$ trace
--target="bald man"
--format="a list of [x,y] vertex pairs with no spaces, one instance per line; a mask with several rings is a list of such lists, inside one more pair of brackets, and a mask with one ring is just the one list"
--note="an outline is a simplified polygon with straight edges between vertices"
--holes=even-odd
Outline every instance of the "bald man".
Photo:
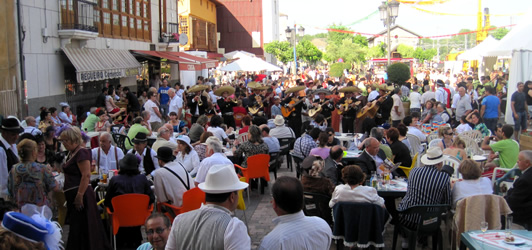
[[341,163],[343,156],[343,149],[338,145],[331,147],[329,158],[328,156],[325,160],[324,167],[321,173],[322,176],[330,179],[332,183],[336,186],[337,185],[342,184],[341,178],[341,174],[340,174],[343,167],[342,163]]
[[355,161],[355,164],[359,166],[363,171],[366,175],[366,179],[371,177],[371,171],[375,171],[379,172],[378,167],[383,163],[386,158],[386,155],[382,149],[380,149],[380,143],[376,138],[370,137],[364,141],[364,145],[365,149]]

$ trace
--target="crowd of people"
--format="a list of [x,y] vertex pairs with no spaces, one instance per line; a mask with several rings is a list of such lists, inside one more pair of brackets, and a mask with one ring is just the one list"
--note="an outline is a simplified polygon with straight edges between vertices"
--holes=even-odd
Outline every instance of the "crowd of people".
[[[120,194],[137,193],[148,195],[151,204],[155,200],[177,206],[182,205],[183,192],[198,187],[206,193],[206,205],[197,210],[177,216],[173,222],[162,214],[154,213],[146,220],[145,229],[149,242],[143,244],[140,227],[120,229],[117,236],[118,247],[145,249],[226,248],[250,249],[250,240],[243,222],[231,216],[238,202],[238,192],[249,185],[238,180],[233,163],[246,168],[248,157],[281,152],[281,139],[289,139],[293,156],[302,159],[298,173],[302,178],[282,177],[277,179],[271,189],[276,226],[262,241],[260,249],[295,248],[327,249],[332,239],[332,218],[306,217],[303,213],[303,192],[320,193],[330,197],[330,208],[343,201],[371,203],[388,210],[396,220],[410,227],[417,223],[417,216],[398,217],[391,210],[402,210],[416,205],[447,204],[455,206],[458,201],[473,195],[494,193],[488,178],[495,167],[511,168],[515,166],[524,173],[505,196],[514,214],[514,222],[528,229],[532,228],[532,219],[527,212],[532,195],[528,187],[532,181],[528,169],[532,164],[532,151],[519,151],[518,141],[521,133],[526,131],[532,104],[532,81],[517,83],[517,90],[506,102],[506,84],[503,73],[482,77],[480,82],[474,82],[472,75],[423,70],[402,85],[384,82],[371,75],[346,75],[337,80],[319,72],[309,70],[300,76],[282,75],[221,75],[218,79],[198,77],[196,84],[185,88],[179,83],[169,87],[168,79],[163,79],[160,85],[138,90],[138,97],[127,87],[105,87],[87,114],[80,117],[73,116],[68,103],[60,103],[61,113],[54,107],[42,108],[38,117],[27,116],[21,123],[16,117],[8,116],[2,119],[0,143],[0,189],[2,197],[19,208],[27,204],[46,205],[57,211],[57,220],[62,226],[67,220],[70,227],[66,249],[106,249],[110,247],[98,210],[96,197],[91,185],[91,173],[101,174],[116,171],[107,188],[104,205],[112,210],[112,199]],[[408,178],[408,189],[398,208],[385,202],[375,189],[367,186],[371,175],[389,175]],[[470,159],[464,142],[458,135],[474,129],[484,137],[479,147],[492,153],[484,166]],[[433,122],[446,125],[438,128],[439,142],[428,149],[408,139],[413,136],[421,143],[428,143],[428,137],[422,126]],[[464,178],[452,183],[442,164],[449,156],[460,160],[459,172]],[[515,126],[498,123],[506,104],[511,106]],[[400,168],[389,170],[390,163],[407,167],[416,165],[412,152],[418,153],[421,164],[407,174]],[[356,143],[344,144],[337,138],[341,132],[356,136]],[[355,160],[344,161],[344,151],[359,151]],[[88,137],[89,132],[98,132],[97,137]],[[197,230],[188,230],[191,225],[197,225]]]

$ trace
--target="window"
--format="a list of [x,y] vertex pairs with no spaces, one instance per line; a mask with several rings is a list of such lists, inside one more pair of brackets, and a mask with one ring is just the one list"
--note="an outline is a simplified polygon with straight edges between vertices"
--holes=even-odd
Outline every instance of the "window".
[[[127,39],[128,38],[138,40],[151,40],[151,29],[150,4],[151,0],[101,0],[101,5],[100,14],[102,22],[102,32],[99,33],[106,37],[119,37]],[[68,0],[60,0],[63,1],[70,1]],[[72,1],[78,1],[76,0],[69,0]],[[78,0],[81,1],[87,1],[85,0]]]
[[77,29],[90,31],[94,32],[98,32],[98,23],[97,18],[99,18],[99,12],[94,10],[97,8],[97,4],[92,1],[64,0],[60,0],[60,22],[59,29]]

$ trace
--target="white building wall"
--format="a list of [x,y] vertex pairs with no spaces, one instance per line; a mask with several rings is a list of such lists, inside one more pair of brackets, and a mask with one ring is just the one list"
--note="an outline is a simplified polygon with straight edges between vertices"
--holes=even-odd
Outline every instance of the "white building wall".
[[287,41],[286,33],[285,31],[288,26],[289,26],[288,21],[288,15],[284,14],[279,14],[279,41]]
[[[391,43],[392,49],[400,44],[404,44],[415,48],[417,47],[419,43],[419,39],[417,38],[413,38],[414,36],[413,34],[399,28],[398,28],[391,30],[390,35],[391,33]],[[371,47],[376,46],[382,42],[387,43],[387,36],[385,32],[384,35],[379,37],[376,37],[371,44],[368,45]],[[397,34],[398,38],[394,38]]]
[[[263,45],[274,41],[279,41],[279,0],[262,0],[263,22]],[[275,63],[276,61],[275,57],[265,52],[265,58],[267,62]]]

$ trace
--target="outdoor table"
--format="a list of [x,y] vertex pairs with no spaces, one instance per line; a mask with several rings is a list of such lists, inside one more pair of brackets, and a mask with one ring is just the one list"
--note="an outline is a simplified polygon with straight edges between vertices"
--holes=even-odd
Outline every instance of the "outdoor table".
[[407,186],[407,182],[403,179],[393,179],[395,180],[390,180],[390,184],[381,185],[377,185],[377,189],[378,195],[384,199],[385,207],[392,217],[392,221],[396,221],[398,217],[398,214],[395,200],[406,195]]
[[353,150],[349,151],[344,151],[344,155],[342,159],[342,160],[348,162],[352,162],[356,160],[359,156],[360,155],[360,151],[358,150]]
[[[472,231],[461,233],[461,238],[460,249],[466,249],[466,247],[470,249],[483,249],[487,250],[494,249],[532,249],[532,231],[522,230],[512,230],[512,235],[515,239],[514,243],[510,244],[505,242],[505,230],[489,230],[483,233],[479,230]],[[523,242],[522,244],[512,245],[519,242]]]
[[475,155],[471,157],[471,159],[479,163],[482,170],[483,169],[484,169],[485,164],[488,158],[486,155]]
[[[335,137],[336,138],[339,140],[340,140],[342,146],[349,148],[355,137],[354,137],[356,134],[357,138],[361,138],[362,136],[362,134],[358,133],[342,133],[339,135],[336,134]],[[360,140],[359,144],[361,142]]]

